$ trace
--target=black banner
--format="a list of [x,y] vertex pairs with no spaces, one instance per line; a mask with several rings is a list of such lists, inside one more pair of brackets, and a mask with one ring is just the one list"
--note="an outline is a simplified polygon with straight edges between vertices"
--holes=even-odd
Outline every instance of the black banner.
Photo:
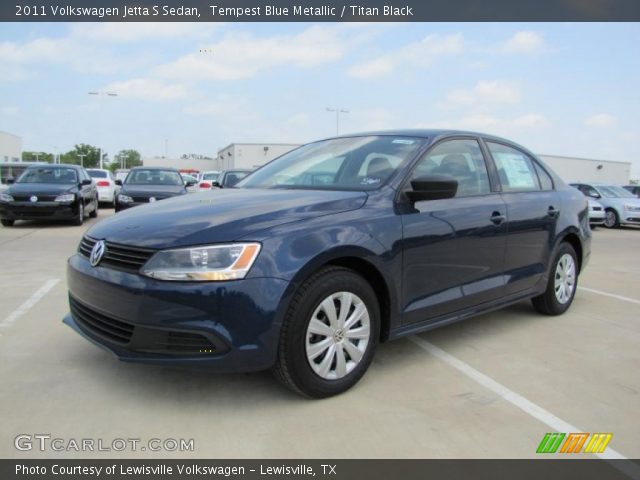
[[385,22],[478,21],[612,21],[627,22],[640,21],[640,1],[636,0],[388,0],[370,0],[366,2],[357,2],[344,0],[267,0],[164,0],[156,3],[152,1],[104,0],[17,0],[0,2],[0,21],[23,22],[104,21],[112,22],[127,21],[252,22]]
[[535,480],[575,479],[586,480],[626,480],[639,477],[640,465],[637,461],[623,460],[544,459],[537,460],[151,460],[0,460],[0,476],[3,480],[24,478],[44,480],[79,479],[132,480],[139,479],[180,480],[184,479],[224,477],[251,480],[270,478],[279,479],[298,479],[309,478],[339,480],[390,480],[458,479],[491,480],[502,479]]

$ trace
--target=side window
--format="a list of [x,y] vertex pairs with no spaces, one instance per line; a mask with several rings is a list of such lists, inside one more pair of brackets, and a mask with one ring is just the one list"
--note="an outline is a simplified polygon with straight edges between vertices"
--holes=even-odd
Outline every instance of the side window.
[[542,190],[553,190],[553,182],[550,176],[538,163],[534,161],[534,166],[538,176]]
[[583,187],[581,190],[585,195],[593,197],[599,197],[599,193],[596,190],[596,189],[591,186],[587,185],[583,185]]
[[485,161],[477,139],[460,139],[442,142],[429,151],[424,157],[420,159],[411,175],[410,180],[428,175],[448,175],[455,178],[458,182],[457,197],[461,197],[488,194],[491,190]]
[[516,192],[540,190],[540,186],[533,162],[529,156],[523,152],[505,145],[491,142],[487,142],[488,147],[495,162],[502,187],[504,192]]

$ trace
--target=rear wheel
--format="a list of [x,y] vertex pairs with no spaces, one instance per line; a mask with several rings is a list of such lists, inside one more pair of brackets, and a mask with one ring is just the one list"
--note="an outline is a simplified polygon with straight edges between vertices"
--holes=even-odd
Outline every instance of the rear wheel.
[[565,312],[570,306],[575,295],[578,279],[578,269],[577,256],[573,247],[568,242],[563,242],[557,250],[550,273],[546,290],[544,293],[532,299],[533,306],[541,313],[548,315],[559,315]]
[[1,219],[0,221],[2,225],[6,227],[10,227],[14,225],[15,221],[16,220],[8,219]]
[[604,226],[608,228],[615,228],[619,226],[619,219],[618,215],[616,211],[612,209],[607,209],[605,213],[605,215]]
[[326,267],[313,275],[301,285],[291,302],[283,324],[277,362],[274,368],[274,374],[284,385],[302,395],[314,398],[324,398],[344,392],[357,383],[364,374],[371,363],[380,332],[380,310],[374,291],[366,280],[352,270],[340,267]]

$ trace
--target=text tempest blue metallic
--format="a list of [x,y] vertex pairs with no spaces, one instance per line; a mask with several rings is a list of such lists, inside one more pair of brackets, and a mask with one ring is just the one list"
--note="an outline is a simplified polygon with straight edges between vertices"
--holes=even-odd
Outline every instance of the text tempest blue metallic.
[[245,371],[272,368],[283,384],[309,397],[327,397],[347,390],[364,375],[379,342],[437,327],[529,298],[540,313],[560,315],[572,304],[580,271],[586,266],[590,251],[590,232],[587,202],[580,192],[567,186],[533,154],[514,143],[487,135],[457,131],[410,130],[359,134],[323,140],[300,147],[253,172],[234,188],[175,198],[123,212],[92,227],[82,240],[77,253],[69,259],[68,280],[71,313],[63,320],[81,334],[126,361],[204,367],[217,370]]

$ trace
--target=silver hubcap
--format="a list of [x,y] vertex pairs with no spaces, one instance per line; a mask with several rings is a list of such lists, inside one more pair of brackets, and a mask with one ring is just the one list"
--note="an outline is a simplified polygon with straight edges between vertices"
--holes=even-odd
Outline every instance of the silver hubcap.
[[566,304],[570,299],[573,293],[575,287],[576,273],[575,263],[572,256],[568,254],[563,254],[560,258],[557,264],[555,274],[555,282],[554,284],[556,297],[559,303]]
[[612,211],[607,211],[605,215],[605,226],[606,226],[610,228],[614,226],[616,222],[616,217],[614,212]]
[[313,313],[308,326],[306,336],[306,353],[308,361],[315,373],[324,379],[331,380],[342,378],[351,372],[359,363],[363,357],[370,339],[370,320],[368,311],[363,301],[355,294],[343,291],[332,294],[323,300]]

